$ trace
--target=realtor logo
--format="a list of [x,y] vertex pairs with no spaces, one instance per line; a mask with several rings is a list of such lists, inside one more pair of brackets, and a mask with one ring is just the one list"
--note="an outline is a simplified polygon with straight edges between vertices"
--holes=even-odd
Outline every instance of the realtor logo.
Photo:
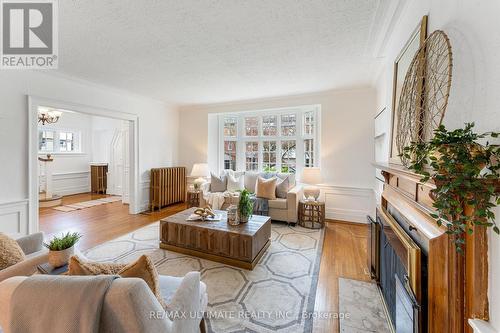
[[2,24],[1,25],[1,63],[0,67],[3,69],[56,69],[58,61],[57,52],[57,0],[41,0],[37,1],[15,0],[0,0]]

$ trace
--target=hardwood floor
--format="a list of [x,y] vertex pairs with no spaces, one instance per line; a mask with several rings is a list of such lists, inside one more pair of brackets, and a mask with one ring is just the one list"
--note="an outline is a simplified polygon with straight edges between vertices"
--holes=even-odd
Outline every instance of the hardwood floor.
[[[338,305],[338,296],[339,292],[338,283],[338,278],[341,277],[364,281],[370,281],[367,266],[367,251],[368,225],[363,224],[334,221],[329,221],[325,227],[325,236],[315,302],[315,309],[318,313],[327,312],[337,314],[339,310]],[[314,325],[314,332],[336,333],[340,331],[338,319],[334,318],[332,320],[324,319],[315,320]]]
[[[315,311],[327,313],[338,313],[338,278],[343,277],[366,281],[370,280],[367,269],[367,249],[368,225],[335,221],[330,221],[326,223],[324,241],[315,304]],[[128,215],[128,207],[120,202],[116,202],[71,212],[60,212],[50,208],[40,209],[40,230],[45,232],[47,236],[69,231],[77,231],[84,235],[79,244],[81,250],[87,249],[125,234],[185,209],[185,204],[174,205],[157,212],[149,214]],[[317,319],[314,323],[314,332],[334,333],[339,332],[339,322],[337,318],[331,319]],[[80,194],[63,198],[63,204],[68,204],[105,197],[102,195]]]
[[[55,234],[60,234],[68,231],[81,233],[83,236],[78,245],[79,250],[84,250],[126,234],[132,231],[157,221],[162,218],[176,213],[185,209],[185,204],[172,205],[158,212],[147,214],[130,215],[128,212],[128,205],[125,205],[120,202],[115,202],[70,212],[62,212],[49,208],[41,208],[39,213],[40,229],[49,237]],[[89,193],[63,197],[63,205],[102,198],[106,195],[91,194]]]

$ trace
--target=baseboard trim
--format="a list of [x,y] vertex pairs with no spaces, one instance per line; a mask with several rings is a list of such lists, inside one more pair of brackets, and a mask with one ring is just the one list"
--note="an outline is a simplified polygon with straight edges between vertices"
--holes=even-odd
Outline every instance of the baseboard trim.
[[347,209],[333,208],[327,209],[325,214],[327,219],[338,220],[349,222],[352,222],[366,224],[367,220],[366,216],[369,214],[368,211]]

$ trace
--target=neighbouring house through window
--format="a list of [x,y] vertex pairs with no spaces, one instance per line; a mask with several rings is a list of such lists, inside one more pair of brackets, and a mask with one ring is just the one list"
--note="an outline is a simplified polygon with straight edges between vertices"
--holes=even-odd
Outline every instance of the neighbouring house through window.
[[219,114],[220,141],[223,148],[219,150],[219,168],[250,171],[275,171],[296,173],[305,167],[319,166],[319,135],[320,105],[307,106],[275,109],[262,111],[227,113]]

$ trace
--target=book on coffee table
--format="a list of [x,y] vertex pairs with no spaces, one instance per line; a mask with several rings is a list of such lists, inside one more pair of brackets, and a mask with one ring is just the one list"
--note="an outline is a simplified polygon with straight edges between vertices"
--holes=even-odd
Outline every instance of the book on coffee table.
[[44,263],[44,264],[37,265],[37,267],[38,271],[42,274],[55,275],[59,275],[64,274],[68,272],[68,264],[64,265],[65,266],[57,267],[55,268],[48,263]]

